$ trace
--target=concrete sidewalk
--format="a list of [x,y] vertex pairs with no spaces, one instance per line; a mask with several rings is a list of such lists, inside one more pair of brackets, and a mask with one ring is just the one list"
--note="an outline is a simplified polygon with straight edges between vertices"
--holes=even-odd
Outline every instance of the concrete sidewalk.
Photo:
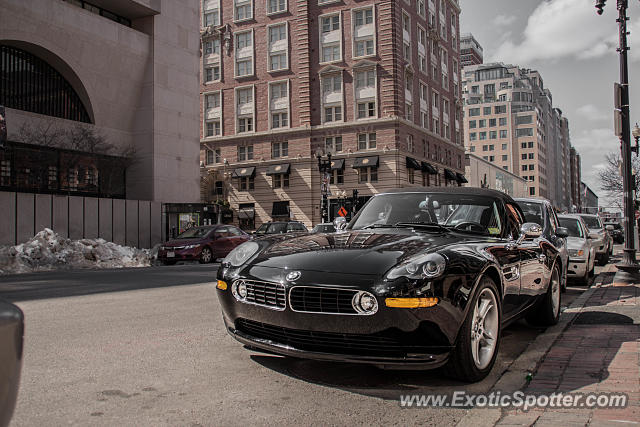
[[504,410],[496,424],[500,426],[525,425],[545,426],[602,425],[640,425],[640,280],[624,275],[611,266],[599,283],[585,292],[582,307],[576,308],[577,312],[570,323],[559,336],[538,365],[531,382],[521,389],[524,393],[533,395],[558,393],[567,394],[604,393],[614,392],[627,394],[629,398],[628,407],[620,409],[563,409],[555,408],[537,409],[526,412],[519,410]]

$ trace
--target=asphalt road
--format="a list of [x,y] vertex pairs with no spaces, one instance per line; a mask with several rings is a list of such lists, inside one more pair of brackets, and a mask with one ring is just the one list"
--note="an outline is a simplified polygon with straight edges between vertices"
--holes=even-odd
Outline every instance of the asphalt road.
[[[224,331],[214,286],[210,282],[217,266],[191,265],[130,270],[83,271],[0,277],[0,297],[10,297],[24,310],[26,317],[25,361],[19,398],[13,426],[56,425],[171,425],[194,426],[200,425],[329,424],[452,425],[465,415],[465,410],[445,408],[400,409],[397,400],[400,394],[443,393],[464,389],[473,392],[487,392],[511,363],[541,331],[519,322],[504,331],[497,365],[487,379],[477,384],[466,385],[445,378],[439,371],[417,372],[384,371],[374,367],[295,360],[259,354],[246,350]],[[563,296],[563,306],[568,304],[585,289],[571,286]]]

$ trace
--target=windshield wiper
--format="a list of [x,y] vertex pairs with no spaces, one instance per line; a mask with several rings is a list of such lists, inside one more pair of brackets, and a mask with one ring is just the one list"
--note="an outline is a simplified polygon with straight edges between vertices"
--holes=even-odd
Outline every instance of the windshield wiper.
[[450,231],[449,229],[437,223],[419,222],[399,222],[394,224],[371,224],[362,228],[363,229],[388,228],[436,228],[443,231]]

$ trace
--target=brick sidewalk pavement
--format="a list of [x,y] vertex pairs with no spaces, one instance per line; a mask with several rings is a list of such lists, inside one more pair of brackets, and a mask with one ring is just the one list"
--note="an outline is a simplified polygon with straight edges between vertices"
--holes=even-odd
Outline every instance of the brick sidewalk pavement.
[[525,412],[518,410],[506,410],[497,425],[503,426],[514,425],[556,426],[613,425],[618,426],[640,424],[640,283],[630,283],[610,274],[608,279],[594,290],[572,323],[557,340],[545,356],[531,382],[523,391],[527,394],[545,394],[560,393],[567,394],[621,392],[629,395],[629,405],[622,409],[560,409],[556,408],[538,409]]

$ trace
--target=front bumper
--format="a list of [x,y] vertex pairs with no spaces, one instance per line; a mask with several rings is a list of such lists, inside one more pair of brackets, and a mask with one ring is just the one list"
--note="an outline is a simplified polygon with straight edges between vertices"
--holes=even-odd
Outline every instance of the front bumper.
[[[226,328],[229,334],[242,343],[255,349],[282,355],[321,360],[329,360],[422,369],[436,368],[446,363],[455,341],[464,313],[463,308],[454,306],[448,301],[441,299],[439,304],[433,307],[418,309],[403,309],[386,307],[384,298],[374,291],[375,286],[374,279],[356,275],[321,273],[314,274],[305,271],[302,277],[308,277],[310,283],[373,292],[378,300],[378,311],[372,315],[353,315],[299,312],[292,309],[288,298],[291,287],[306,285],[301,283],[286,285],[287,305],[279,310],[237,301],[231,292],[232,280],[228,279],[229,290],[217,289]],[[282,283],[274,277],[268,277],[270,268],[252,272],[251,279]],[[447,277],[443,282],[457,279]]]
[[289,345],[272,340],[256,337],[246,332],[241,331],[228,324],[225,318],[225,325],[230,335],[238,341],[255,350],[267,353],[300,358],[323,361],[335,361],[353,363],[371,364],[383,367],[391,368],[395,367],[405,369],[434,369],[442,366],[448,361],[449,353],[448,351],[431,354],[432,353],[407,354],[403,356],[366,355],[360,354],[338,353],[305,350]]
[[[173,250],[158,250],[158,259],[162,261],[172,261],[191,260],[195,260],[199,259],[202,247],[190,249]],[[173,256],[169,255],[173,254]]]
[[589,266],[586,259],[582,258],[570,258],[568,265],[568,269],[567,269],[569,277],[583,277],[587,274]]

